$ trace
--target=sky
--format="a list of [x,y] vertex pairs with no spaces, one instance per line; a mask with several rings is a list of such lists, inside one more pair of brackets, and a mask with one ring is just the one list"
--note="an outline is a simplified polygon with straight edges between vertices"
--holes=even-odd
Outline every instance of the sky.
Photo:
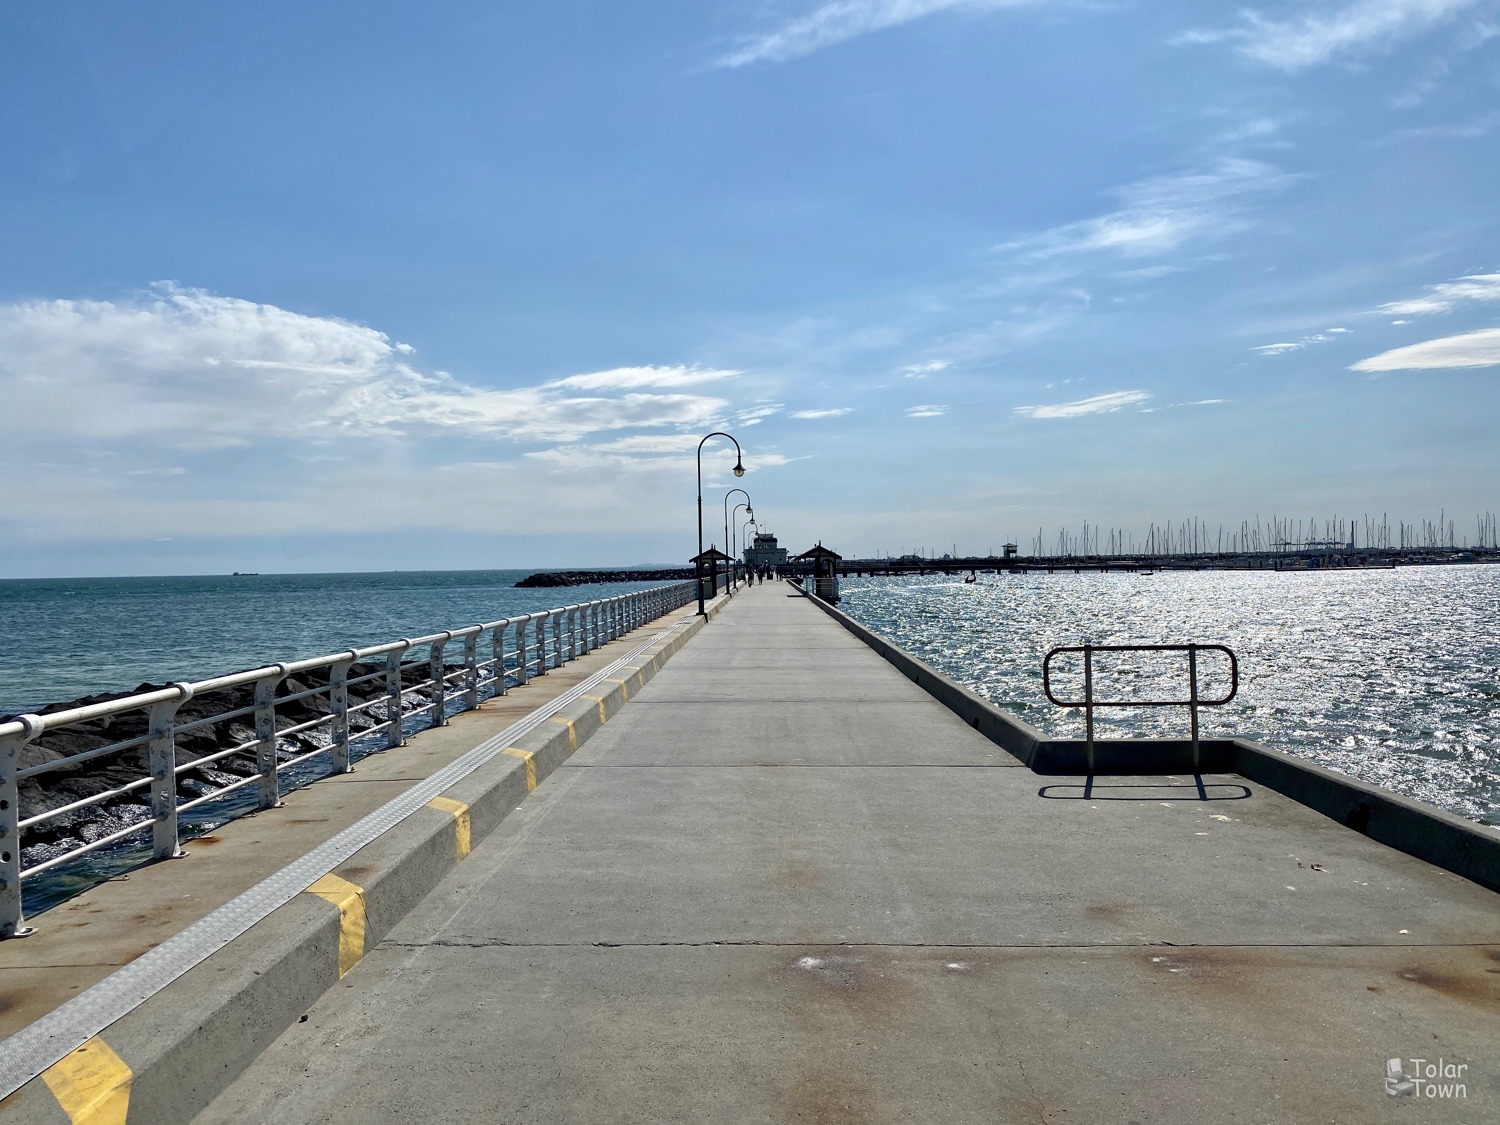
[[685,561],[697,548],[695,451],[705,433],[728,430],[744,450],[743,481],[722,438],[703,447],[704,541],[724,545],[724,491],[743,485],[762,524],[796,552],[821,541],[848,556],[927,549],[983,554],[1084,523],[1144,535],[1150,524],[1194,518],[1232,528],[1256,517],[1450,519],[1473,541],[1476,514],[1500,508],[1500,0],[1288,0],[1249,7],[1132,0],[680,0],[414,3],[6,0],[0,17],[0,577],[614,565]]

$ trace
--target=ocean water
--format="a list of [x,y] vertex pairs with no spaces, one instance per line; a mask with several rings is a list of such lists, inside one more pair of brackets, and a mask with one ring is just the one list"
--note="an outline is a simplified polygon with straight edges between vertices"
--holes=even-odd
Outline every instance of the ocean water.
[[0,580],[0,715],[18,713],[94,693],[132,690],[140,684],[195,680],[276,662],[306,658],[624,593],[661,582],[613,583],[563,588],[517,589],[512,585],[531,571],[489,570],[290,575]]
[[[982,575],[971,585],[958,578],[849,578],[841,581],[842,609],[969,688],[1055,737],[1083,737],[1082,712],[1054,707],[1044,696],[1041,669],[1045,652],[1061,644],[1224,643],[1236,652],[1240,666],[1239,694],[1229,705],[1201,712],[1204,736],[1242,736],[1488,824],[1500,824],[1500,565],[1475,565],[1293,573],[1216,571],[1127,574]],[[1096,657],[1096,698],[1185,698],[1187,680],[1183,655]],[[1157,734],[1187,737],[1186,708],[1096,710],[1099,737]],[[1064,700],[1081,697],[1081,664],[1055,666],[1053,693]],[[1202,656],[1203,694],[1223,694],[1228,685],[1227,663]]]

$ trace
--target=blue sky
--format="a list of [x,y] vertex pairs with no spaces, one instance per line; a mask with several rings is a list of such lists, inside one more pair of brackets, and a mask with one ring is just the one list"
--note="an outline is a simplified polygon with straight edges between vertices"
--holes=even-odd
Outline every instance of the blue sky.
[[1218,5],[967,0],[644,0],[634,4],[129,3],[11,0],[0,21],[0,576],[614,564],[687,558],[693,551],[694,446],[715,427],[739,437],[750,473],[735,483],[724,449],[705,451],[710,540],[722,541],[722,490],[742,482],[772,529],[797,550],[819,539],[849,555],[927,547],[982,552],[1084,522],[1143,533],[1150,522],[1329,516],[1451,517],[1473,539],[1475,513],[1496,509],[1500,464],[1500,0],[1299,0],[1231,11]]

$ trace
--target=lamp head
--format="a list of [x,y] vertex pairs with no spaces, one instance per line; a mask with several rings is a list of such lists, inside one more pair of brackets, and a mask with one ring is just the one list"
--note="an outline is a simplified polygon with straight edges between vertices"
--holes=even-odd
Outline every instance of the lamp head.
[[743,477],[746,471],[741,461],[737,459],[737,464],[733,467],[733,472],[736,477]]
[[747,516],[753,523],[754,516],[753,509],[748,504],[746,507]]

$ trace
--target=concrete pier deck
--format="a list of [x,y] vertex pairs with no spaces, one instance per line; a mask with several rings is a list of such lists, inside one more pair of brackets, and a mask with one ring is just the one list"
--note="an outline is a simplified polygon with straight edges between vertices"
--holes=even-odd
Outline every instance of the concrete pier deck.
[[[1364,837],[1274,792],[1235,776],[1177,777],[1100,777],[1086,800],[1082,778],[1038,777],[970,728],[784,583],[743,592],[257,1061],[198,1118],[198,1122],[789,1122],[1335,1122],[1500,1121],[1500,895]],[[1386,1061],[1462,1064],[1463,1098],[1386,1094]]]

